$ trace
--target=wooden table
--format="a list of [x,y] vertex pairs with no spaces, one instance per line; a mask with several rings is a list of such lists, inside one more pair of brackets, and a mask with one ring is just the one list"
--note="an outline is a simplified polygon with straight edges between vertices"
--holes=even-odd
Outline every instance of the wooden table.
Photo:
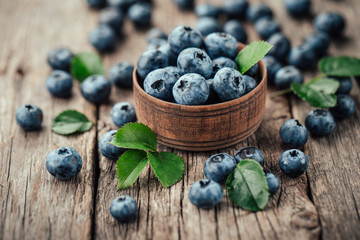
[[[93,51],[87,40],[88,32],[97,25],[98,12],[88,9],[84,0],[0,0],[0,160],[0,239],[202,239],[360,239],[360,157],[359,153],[360,133],[360,90],[356,82],[351,93],[358,108],[351,118],[338,122],[335,131],[328,137],[310,138],[304,150],[310,159],[308,172],[295,180],[286,176],[279,170],[278,157],[287,147],[282,145],[278,132],[281,125],[287,119],[296,118],[303,122],[311,107],[293,96],[285,96],[274,99],[267,98],[267,107],[264,120],[257,132],[241,143],[221,151],[234,155],[239,148],[249,145],[256,146],[262,150],[266,159],[265,167],[281,178],[281,189],[270,201],[264,211],[252,213],[233,206],[226,194],[220,205],[211,211],[200,210],[188,201],[188,191],[193,182],[203,178],[203,165],[206,159],[215,152],[187,152],[170,149],[184,158],[186,169],[184,179],[169,189],[164,189],[148,166],[133,186],[118,192],[114,163],[100,155],[97,148],[98,139],[105,132],[116,127],[111,121],[109,113],[113,104],[119,101],[133,101],[132,92],[113,88],[110,104],[98,108],[82,99],[79,89],[79,84],[75,82],[72,99],[66,100],[51,97],[45,87],[45,80],[51,71],[46,62],[46,56],[50,49],[61,46],[69,47],[74,51]],[[335,1],[317,0],[313,2],[313,12],[318,13],[325,10],[334,10],[342,13],[347,20],[348,25],[344,39],[331,42],[330,55],[346,54],[360,57],[360,4],[358,0]],[[58,181],[47,172],[45,166],[45,158],[54,148],[70,145],[78,150],[83,159],[83,167],[79,176],[69,182]],[[120,59],[135,63],[146,46],[145,32],[135,30],[128,20],[124,29],[124,37],[119,42],[116,53],[102,56],[107,70]],[[66,137],[54,134],[51,130],[51,124],[54,117],[64,109],[75,109],[86,114],[96,125],[88,132],[81,135]],[[180,12],[171,1],[157,0],[154,5],[153,24],[168,32],[178,24],[196,25],[196,16],[191,12]],[[280,0],[263,1],[271,6],[282,25],[283,31],[297,46],[305,35],[313,31],[311,19],[295,20],[288,16]],[[109,204],[115,196],[127,194],[135,198],[139,206],[139,212],[136,222],[129,224],[119,224],[109,215]],[[19,105],[32,102],[44,111],[43,129],[38,132],[24,132],[15,122],[15,112]],[[259,39],[252,26],[246,25],[250,40]],[[305,80],[310,80],[317,72],[307,72]]]

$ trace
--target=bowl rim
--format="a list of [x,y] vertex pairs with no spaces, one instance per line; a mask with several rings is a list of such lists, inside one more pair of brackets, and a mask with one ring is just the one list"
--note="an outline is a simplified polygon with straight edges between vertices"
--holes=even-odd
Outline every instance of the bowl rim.
[[[263,61],[261,59],[258,63],[261,76],[261,80],[253,90],[238,98],[228,101],[214,104],[200,105],[183,105],[176,103],[169,102],[152,96],[150,94],[146,93],[144,89],[140,85],[138,79],[137,70],[137,66],[134,67],[133,74],[133,86],[143,98],[147,98],[153,102],[160,107],[185,110],[189,112],[208,112],[211,108],[211,111],[217,110],[221,110],[227,108],[232,107],[241,103],[253,97],[256,93],[262,89],[264,84],[266,84],[267,74],[267,70]],[[239,51],[247,45],[240,43],[238,43]]]

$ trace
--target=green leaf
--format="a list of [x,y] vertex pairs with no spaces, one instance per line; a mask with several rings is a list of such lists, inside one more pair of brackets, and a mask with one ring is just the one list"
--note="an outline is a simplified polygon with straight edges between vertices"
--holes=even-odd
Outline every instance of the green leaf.
[[263,169],[259,163],[253,160],[245,159],[240,162],[234,170],[228,177],[226,183],[226,188],[228,192],[230,198],[234,204],[239,206],[247,210],[254,211],[259,211],[265,207],[269,200],[269,195],[268,184]]
[[117,167],[118,189],[122,189],[126,188],[130,186],[135,182],[139,175],[146,165],[148,161],[147,155],[146,152],[139,150],[128,150],[120,156],[117,162],[116,169]]
[[340,86],[339,82],[333,79],[327,78],[322,78],[317,80],[311,81],[306,84],[292,83],[291,88],[294,93],[314,107],[321,108],[330,108],[335,106],[337,101],[336,100],[336,95],[334,94],[339,87]]
[[104,75],[104,67],[102,62],[99,56],[93,53],[89,53],[86,52],[77,54],[72,58],[71,63],[71,74],[80,82],[84,81],[89,76],[97,74]]
[[87,131],[90,130],[93,124],[85,115],[75,110],[66,110],[59,114],[54,120],[52,126],[52,130],[56,133],[62,135],[67,135],[72,134],[78,132],[82,133]]
[[326,57],[320,60],[318,64],[318,66],[321,72],[329,76],[350,77],[355,76],[359,76],[360,74],[360,59],[358,58],[351,57],[345,56],[341,56],[339,57]]
[[133,149],[149,151],[156,151],[157,139],[155,134],[150,128],[143,124],[139,123],[128,123],[118,130],[111,143],[112,144],[118,147],[130,149]]
[[151,165],[157,177],[165,188],[171,186],[177,182],[181,179],[185,171],[185,165],[181,157],[171,152],[148,152],[148,156]]
[[264,57],[267,53],[273,46],[267,42],[263,41],[256,41],[251,43],[241,50],[238,54],[236,60],[239,70],[243,75],[246,72],[254,65]]

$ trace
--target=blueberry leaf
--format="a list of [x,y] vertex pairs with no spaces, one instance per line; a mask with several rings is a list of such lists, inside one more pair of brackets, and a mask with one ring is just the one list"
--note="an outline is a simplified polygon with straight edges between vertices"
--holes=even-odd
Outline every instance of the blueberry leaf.
[[269,195],[268,184],[263,169],[259,163],[254,160],[246,159],[240,162],[234,170],[228,177],[226,183],[226,188],[228,192],[230,198],[234,204],[243,208],[247,210],[253,211],[257,211],[261,210],[265,207],[269,200]]
[[136,180],[140,174],[141,172],[145,167],[148,161],[147,155],[146,152],[139,150],[128,150],[120,156],[117,162],[116,167],[118,183],[118,189],[123,189],[128,187],[132,185]]
[[305,84],[296,83],[292,83],[291,86],[292,91],[302,99],[308,102],[311,106],[319,108],[330,108],[335,106],[337,102],[335,93],[337,89],[338,89],[340,85],[338,81],[333,79],[327,78],[321,78],[319,79],[313,80]]
[[345,56],[342,56],[338,57],[326,57],[320,60],[318,64],[318,66],[321,72],[329,76],[349,77],[356,76],[360,75],[360,59],[358,58],[351,57]]
[[100,58],[97,54],[85,52],[77,54],[72,58],[71,63],[71,73],[73,76],[75,78],[80,82],[84,81],[89,76],[97,74],[104,75],[104,67],[102,62]]
[[181,179],[185,171],[185,165],[181,157],[171,152],[148,152],[148,157],[155,174],[165,188],[171,186],[177,182]]
[[139,123],[128,123],[118,130],[111,143],[116,146],[121,148],[134,149],[148,151],[156,151],[157,139],[155,134],[150,128],[143,124]]
[[57,116],[55,118],[52,125],[52,130],[56,133],[62,135],[69,135],[78,132],[83,133],[91,129],[93,123],[90,121],[88,119],[85,115],[75,110],[66,110],[61,113]]
[[265,41],[256,41],[251,43],[242,49],[238,54],[236,60],[239,70],[242,74],[246,73],[248,70],[264,57],[273,46],[267,42]]

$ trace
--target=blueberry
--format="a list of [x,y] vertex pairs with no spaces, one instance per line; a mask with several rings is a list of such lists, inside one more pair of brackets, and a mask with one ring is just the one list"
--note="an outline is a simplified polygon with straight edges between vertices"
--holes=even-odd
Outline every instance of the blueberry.
[[271,85],[273,82],[276,74],[282,67],[281,63],[275,58],[272,56],[266,56],[262,59],[265,65],[267,70],[267,75],[268,81]]
[[246,159],[252,159],[256,161],[262,166],[264,166],[264,158],[262,153],[258,148],[254,147],[245,147],[241,149],[236,153],[235,158],[236,162],[239,163],[243,160]]
[[101,10],[101,12],[99,14],[99,22],[97,22],[101,25],[107,25],[112,28],[115,32],[120,33],[122,29],[124,21],[124,17],[122,13],[118,11],[113,8],[108,8]]
[[243,75],[243,77],[245,81],[245,93],[249,93],[251,91],[255,88],[257,84],[256,80],[252,77],[247,75]]
[[224,183],[226,180],[229,174],[233,171],[236,166],[236,162],[234,158],[231,156],[225,153],[220,153],[212,156],[206,160],[204,167],[204,174],[206,178],[214,181],[220,183]]
[[272,18],[270,17],[262,17],[256,21],[254,26],[256,31],[260,36],[261,38],[266,39],[270,38],[272,35],[281,31],[280,25]]
[[194,4],[194,0],[174,0],[178,7],[182,9],[190,9],[192,8]]
[[105,6],[106,6],[107,1],[105,0],[87,0],[88,5],[92,8],[101,8]]
[[203,17],[199,18],[196,26],[197,30],[201,32],[201,34],[205,36],[215,32],[221,32],[222,30],[221,24],[220,23],[216,18],[210,17]]
[[153,71],[148,74],[144,81],[144,88],[145,92],[146,92],[152,96],[166,101],[172,101],[173,98],[172,93],[172,89],[174,85],[177,80],[175,76],[171,73],[170,72],[165,70],[166,69],[158,69]]
[[131,64],[127,62],[120,62],[111,67],[111,68],[109,72],[109,80],[115,85],[120,88],[132,88],[133,84],[132,73],[133,75],[134,66]]
[[290,14],[296,17],[300,17],[309,14],[310,9],[311,5],[311,0],[285,0],[284,2],[287,10]]
[[284,36],[284,35],[280,33],[275,33],[277,34],[273,34],[267,41],[274,47],[268,52],[268,55],[272,56],[279,60],[280,62],[284,62],[286,61],[291,48],[291,44],[288,38]]
[[229,20],[224,24],[223,29],[223,31],[234,36],[237,41],[243,43],[247,43],[247,34],[244,27],[242,26],[241,22],[235,19],[231,19],[233,20]]
[[292,119],[285,121],[282,125],[280,129],[280,136],[283,142],[289,146],[293,148],[299,147],[299,148],[304,146],[307,141],[308,137],[308,133],[306,128],[297,120],[293,119]]
[[336,92],[336,94],[349,94],[353,86],[352,82],[350,78],[351,77],[340,77],[330,76],[330,78],[334,79],[338,81],[339,81],[340,85]]
[[177,79],[179,79],[183,74],[182,72],[178,67],[174,66],[170,66],[166,67],[163,69],[173,74],[176,78]]
[[117,130],[113,130],[106,132],[100,139],[99,144],[99,148],[102,155],[112,160],[117,161],[120,156],[124,153],[125,149],[121,148],[119,148],[111,144],[110,143],[117,132]]
[[115,48],[116,40],[116,35],[113,29],[110,27],[106,25],[99,25],[98,27],[91,31],[89,37],[89,41],[94,47],[97,51],[102,52],[107,52],[111,51]]
[[133,23],[138,27],[145,27],[150,25],[151,23],[151,6],[149,3],[145,2],[136,2],[129,7],[128,12],[128,16]]
[[164,45],[166,45],[168,43],[166,39],[158,38],[156,39],[152,39],[149,43],[146,49],[146,50],[150,50],[157,49],[157,50]]
[[82,165],[82,160],[78,152],[74,148],[70,147],[63,147],[57,149],[53,151],[47,156],[46,163],[46,167],[49,173],[59,180],[64,181],[69,180],[77,175],[81,171]]
[[307,44],[302,44],[302,45],[292,48],[289,53],[288,60],[289,64],[290,64],[300,69],[305,69],[303,70],[315,68],[313,67],[316,66],[317,60],[317,56],[314,50]]
[[178,54],[183,50],[187,48],[192,47],[201,48],[203,45],[203,38],[202,34],[198,31],[188,26],[178,26],[172,30],[168,37],[168,41],[172,50],[177,54]]
[[329,13],[323,13],[317,16],[314,20],[314,25],[317,31],[319,32],[323,32],[327,34],[332,37],[337,37],[341,36],[344,31],[346,24],[345,19],[340,14],[328,12]]
[[146,36],[148,43],[151,43],[152,40],[157,39],[163,39],[167,40],[167,36],[166,35],[163,31],[158,28],[151,28],[148,32]]
[[274,174],[270,173],[266,173],[265,175],[268,183],[269,193],[272,195],[276,194],[279,189],[280,185],[280,181],[279,180]]
[[286,151],[282,153],[279,159],[279,165],[282,171],[287,175],[294,178],[299,176],[306,172],[306,171],[308,167],[308,157],[301,151],[296,149],[292,149]]
[[206,37],[204,42],[205,46],[206,49],[209,55],[212,59],[219,57],[227,57],[233,59],[237,56],[238,50],[238,44],[236,39],[231,35],[227,33],[214,33],[210,34]]
[[180,70],[184,73],[197,73],[201,75],[206,78],[210,77],[212,73],[212,61],[206,52],[198,48],[187,48],[180,53],[177,60],[177,65]]
[[200,208],[205,209],[210,209],[214,207],[219,203],[220,203],[223,197],[223,191],[221,187],[217,182],[206,179],[205,179],[198,181],[193,184],[192,185],[189,192],[189,199],[191,203]]
[[167,56],[168,60],[168,65],[172,66],[176,66],[177,64],[177,59],[178,55],[174,52],[171,49],[170,45],[167,43],[168,44],[161,45],[158,50],[162,52]]
[[217,18],[220,14],[221,11],[220,8],[215,6],[211,4],[203,3],[205,4],[198,4],[195,9],[195,12],[198,17],[210,17]]
[[135,109],[133,105],[127,102],[117,102],[113,107],[110,113],[112,121],[114,122],[114,124],[120,128],[125,124],[131,122],[135,122],[136,120],[136,118]]
[[273,16],[273,13],[271,9],[266,5],[262,3],[259,3],[248,7],[246,13],[246,20],[254,23],[255,22],[262,17],[266,16],[271,17]]
[[227,15],[228,18],[244,18],[249,4],[248,3],[246,0],[226,0],[223,2],[223,6],[222,8],[223,12]]
[[73,53],[68,49],[66,48],[58,48],[49,52],[47,58],[49,64],[51,68],[55,70],[59,70],[70,71],[70,67],[71,61],[73,57]]
[[328,135],[334,130],[335,126],[335,121],[332,115],[329,111],[322,109],[316,109],[309,112],[306,117],[305,123],[306,127],[311,134],[317,136],[324,136]]
[[245,94],[246,87],[245,80],[242,74],[236,70],[231,68],[226,67],[221,69],[215,74],[213,87],[219,98],[223,101],[227,101],[239,98],[240,97]]
[[258,63],[254,64],[246,73],[248,75],[254,78],[256,78],[258,75],[259,71],[259,67]]
[[275,86],[279,89],[285,89],[290,87],[292,83],[303,83],[304,80],[302,75],[300,71],[295,67],[293,66],[286,66],[277,71],[276,76],[275,74],[274,82]]
[[322,32],[319,33],[311,34],[304,39],[304,44],[309,46],[310,49],[316,54],[317,58],[320,58],[326,55],[329,47],[330,45],[330,40],[327,34],[321,33]]
[[41,129],[41,125],[43,118],[43,114],[41,110],[41,109],[34,105],[30,104],[26,104],[19,107],[16,112],[16,120],[19,126],[26,131],[32,131]]
[[173,87],[172,91],[175,101],[180,104],[187,105],[200,105],[206,102],[209,96],[210,90],[208,85],[204,77],[198,74],[194,73],[189,73],[180,77],[177,81]]
[[104,102],[107,101],[110,95],[111,89],[111,82],[107,80],[104,76],[100,75],[93,75],[87,78],[82,82],[80,87],[82,96],[87,100],[95,104],[99,104]]
[[108,1],[108,5],[120,12],[121,12],[125,13],[131,5],[137,1],[138,0],[106,0]]
[[150,72],[156,69],[163,68],[167,66],[168,66],[168,56],[161,51],[157,50],[153,49],[155,50],[148,50],[144,52],[143,53],[140,57],[137,63],[137,73],[138,73],[140,77],[144,79]]
[[60,70],[54,70],[47,79],[46,82],[46,86],[48,90],[53,96],[57,97],[66,98],[71,96],[72,86],[72,79],[71,75],[67,72]]
[[214,81],[212,77],[211,79],[207,79],[206,81],[209,87],[210,92],[209,95],[208,99],[205,104],[212,104],[220,102],[220,100],[219,100],[217,95],[213,87],[213,81]]
[[346,118],[353,114],[355,111],[355,103],[353,99],[348,95],[343,94],[339,94],[338,96],[337,94],[337,105],[329,110],[331,111],[331,112],[335,118],[342,119]]
[[232,68],[237,70],[237,66],[235,62],[231,59],[226,57],[221,57],[217,58],[212,61],[213,65],[212,77],[214,77],[217,72],[221,69],[225,67],[227,67]]
[[131,197],[129,196],[119,196],[114,199],[111,203],[110,208],[110,212],[111,214],[117,221],[122,222],[128,222],[133,221],[136,217],[138,209],[136,201]]

